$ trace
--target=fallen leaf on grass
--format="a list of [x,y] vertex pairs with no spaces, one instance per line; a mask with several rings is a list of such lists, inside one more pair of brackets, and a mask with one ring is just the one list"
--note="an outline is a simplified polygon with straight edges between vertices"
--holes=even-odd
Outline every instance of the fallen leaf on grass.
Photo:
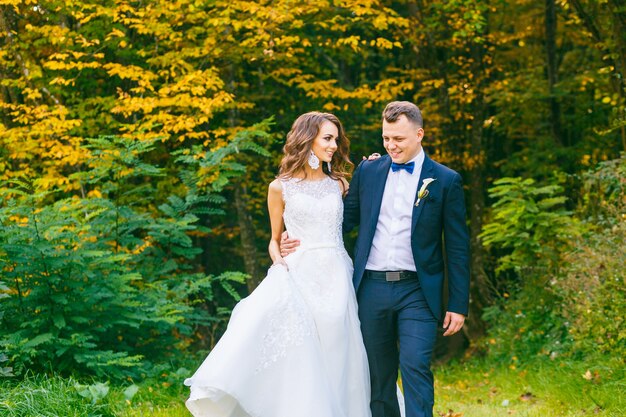
[[592,381],[595,383],[601,382],[600,381],[600,375],[598,371],[594,371],[593,373],[589,370],[588,370],[585,372],[586,373],[582,375],[584,379],[588,381]]
[[535,398],[536,398],[531,392],[527,392],[521,395],[520,396],[520,400],[523,401],[529,401]]
[[455,412],[451,409],[449,409],[447,413],[437,413],[442,417],[462,417],[464,413],[460,412]]

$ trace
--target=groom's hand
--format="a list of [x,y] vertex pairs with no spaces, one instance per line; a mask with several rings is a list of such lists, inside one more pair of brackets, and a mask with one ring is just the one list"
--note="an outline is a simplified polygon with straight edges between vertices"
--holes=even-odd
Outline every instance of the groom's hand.
[[362,159],[362,160],[366,160],[370,161],[375,160],[381,157],[381,154],[377,153],[372,153],[367,157],[363,156]]
[[280,253],[282,257],[284,257],[291,253],[295,252],[296,248],[300,245],[300,241],[297,239],[290,239],[288,235],[287,230],[281,234],[280,249]]
[[445,318],[443,324],[443,328],[447,330],[444,332],[443,336],[450,336],[458,332],[463,326],[465,320],[465,316],[461,314],[452,312],[446,312]]

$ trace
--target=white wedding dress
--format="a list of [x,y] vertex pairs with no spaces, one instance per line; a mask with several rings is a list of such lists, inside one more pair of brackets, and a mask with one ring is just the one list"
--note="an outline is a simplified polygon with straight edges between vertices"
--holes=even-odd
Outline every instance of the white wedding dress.
[[282,181],[285,225],[290,237],[299,239],[301,244],[295,252],[285,257],[288,269],[281,265],[272,266],[263,281],[252,294],[238,303],[233,312],[226,332],[193,376],[184,382],[192,389],[186,405],[195,417],[370,417],[370,390],[367,358],[362,340],[352,279],[352,263],[344,248],[341,229],[343,207],[340,183],[328,177],[320,182],[294,179]]

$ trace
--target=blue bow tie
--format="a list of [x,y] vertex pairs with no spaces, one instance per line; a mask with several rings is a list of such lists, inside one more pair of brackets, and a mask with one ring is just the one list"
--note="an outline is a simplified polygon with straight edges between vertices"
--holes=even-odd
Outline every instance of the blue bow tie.
[[412,174],[414,170],[415,165],[414,161],[402,164],[392,162],[391,166],[392,172],[396,172],[403,169],[407,171],[410,174]]

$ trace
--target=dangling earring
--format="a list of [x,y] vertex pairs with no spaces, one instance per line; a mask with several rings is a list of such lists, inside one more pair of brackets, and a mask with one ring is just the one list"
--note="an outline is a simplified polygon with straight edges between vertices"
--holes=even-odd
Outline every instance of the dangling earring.
[[319,158],[315,155],[313,151],[312,150],[308,159],[308,163],[311,168],[315,170],[319,168],[320,162]]
[[331,162],[327,162],[328,172],[330,173],[332,172],[331,167]]

